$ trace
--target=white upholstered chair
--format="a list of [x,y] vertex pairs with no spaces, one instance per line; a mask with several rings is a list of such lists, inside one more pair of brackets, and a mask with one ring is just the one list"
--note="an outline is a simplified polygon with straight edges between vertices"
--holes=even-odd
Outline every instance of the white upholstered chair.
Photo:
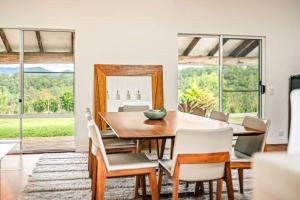
[[149,109],[149,106],[147,105],[124,105],[123,108],[123,112],[131,112],[144,111]]
[[173,181],[173,199],[178,199],[179,180],[184,181],[203,181],[218,180],[218,197],[220,197],[222,190],[222,180],[224,179],[227,184],[227,190],[229,199],[233,199],[233,190],[230,166],[230,154],[232,143],[233,132],[232,128],[224,128],[220,129],[200,130],[178,130],[177,134],[176,134],[172,160],[159,160],[159,179],[158,186],[160,191],[161,188],[163,172],[166,172]]
[[251,159],[253,154],[259,152],[264,152],[265,142],[268,133],[269,125],[270,124],[269,120],[262,120],[257,118],[246,116],[243,121],[242,125],[247,128],[258,130],[263,132],[264,133],[256,136],[239,136],[233,149],[231,156],[231,168],[234,169],[238,169],[239,178],[240,192],[241,193],[243,193],[243,170],[246,169],[250,169],[251,167]]
[[94,168],[93,172],[92,189],[94,196],[96,193],[96,199],[100,200],[104,199],[105,183],[107,178],[115,177],[138,176],[148,176],[149,178],[151,195],[153,200],[159,199],[156,178],[156,171],[157,163],[150,161],[145,154],[141,153],[123,154],[115,154],[107,155],[103,141],[100,135],[100,132],[98,128],[93,119],[89,119],[88,126],[89,131],[92,141],[92,153],[96,156],[97,160],[92,167]]
[[221,121],[228,122],[229,116],[229,114],[225,114],[224,112],[214,111],[213,110],[210,114],[210,118],[213,119]]
[[290,101],[291,99],[291,115],[290,132],[288,148],[288,153],[300,153],[300,89],[296,89],[291,92]]
[[[101,136],[103,139],[110,138],[115,138],[117,137],[115,133],[111,130],[107,130],[105,131],[101,131]],[[85,116],[87,120],[88,116],[92,117],[93,119],[92,114],[90,108],[86,108],[85,111]]]

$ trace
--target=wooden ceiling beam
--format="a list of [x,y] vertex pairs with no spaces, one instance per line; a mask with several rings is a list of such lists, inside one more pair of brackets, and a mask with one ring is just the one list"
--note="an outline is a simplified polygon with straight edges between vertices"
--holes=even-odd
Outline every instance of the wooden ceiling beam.
[[202,37],[197,37],[193,38],[193,39],[184,51],[183,50],[182,56],[188,56],[189,54],[197,44],[201,38]]
[[0,36],[6,49],[7,53],[11,53],[12,52],[12,48],[11,47],[4,31],[1,27],[0,29]]
[[40,53],[44,53],[44,49],[41,36],[40,31],[35,31],[36,36],[37,40]]
[[259,40],[253,40],[253,42],[239,54],[239,57],[245,57],[256,48],[259,44]]
[[[62,63],[74,63],[74,57],[73,53],[43,53],[35,52],[37,53],[29,52],[25,52],[24,55],[24,62],[27,63],[33,64],[36,63],[42,63],[47,64]],[[17,64],[20,62],[19,57],[19,53],[0,53],[0,64]]]
[[[216,44],[212,50],[206,55],[208,56],[214,56],[217,51],[219,50],[219,45],[221,44],[218,44],[220,43]],[[223,41],[223,45],[225,45],[229,39],[228,38],[224,38]]]
[[240,53],[246,49],[253,41],[254,40],[247,39],[245,40],[237,47],[228,55],[231,57],[238,57]]
[[[219,64],[219,56],[179,56],[179,61],[178,59],[179,64],[184,65],[193,65],[197,66],[201,65],[206,66],[218,66]],[[230,66],[243,66],[241,65],[250,66],[256,66],[258,65],[258,61],[257,57],[224,57],[223,60],[223,65]]]

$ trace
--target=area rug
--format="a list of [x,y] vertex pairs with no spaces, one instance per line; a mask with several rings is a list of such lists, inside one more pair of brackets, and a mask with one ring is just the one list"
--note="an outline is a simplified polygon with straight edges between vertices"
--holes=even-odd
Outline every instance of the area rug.
[[[87,154],[83,153],[52,153],[42,155],[28,180],[28,182],[23,192],[21,199],[24,200],[85,200],[91,199],[91,189],[90,191],[91,182],[88,177],[87,164]],[[106,184],[105,199],[109,200],[126,199],[134,199],[134,180],[133,176],[128,178],[109,179]],[[244,177],[244,193],[243,195],[238,192],[238,180],[237,173],[233,171],[233,179],[235,195],[235,199],[242,200],[246,200],[251,199],[252,194],[251,181],[251,174],[249,170],[246,170]],[[189,200],[194,200],[198,199],[203,200],[209,199],[208,188],[208,184],[205,184],[205,194],[201,196],[195,197],[193,193],[194,191],[194,185],[192,182],[187,189],[184,183],[180,183],[180,199]],[[163,200],[171,199],[172,193],[172,182],[165,177],[164,176],[162,190],[160,196]],[[222,199],[227,199],[226,189],[226,185],[224,184]],[[150,188],[147,180],[147,196],[150,200]],[[214,186],[214,190],[216,190],[216,183]]]

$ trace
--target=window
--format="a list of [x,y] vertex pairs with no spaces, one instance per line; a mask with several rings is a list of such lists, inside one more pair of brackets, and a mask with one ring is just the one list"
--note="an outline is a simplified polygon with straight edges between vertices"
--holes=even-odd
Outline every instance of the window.
[[178,86],[179,110],[185,112],[197,114],[199,109],[206,110],[208,113],[213,110],[217,110],[230,113],[230,122],[241,122],[244,116],[248,115],[261,117],[261,93],[260,88],[263,87],[261,77],[262,61],[261,50],[262,38],[250,38],[208,35],[199,35],[195,36],[187,35],[179,35],[178,40],[179,49],[178,52]]

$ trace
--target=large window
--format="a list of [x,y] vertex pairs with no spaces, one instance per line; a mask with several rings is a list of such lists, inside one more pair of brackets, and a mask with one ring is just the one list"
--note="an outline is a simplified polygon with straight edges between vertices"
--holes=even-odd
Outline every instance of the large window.
[[9,140],[19,138],[21,150],[28,151],[47,151],[68,149],[66,150],[74,149],[74,118],[73,114],[74,110],[74,32],[62,30],[0,29],[0,116],[0,139]]
[[248,115],[261,117],[261,90],[262,86],[261,77],[262,60],[261,51],[262,38],[249,38],[222,36],[207,36],[199,35],[195,36],[185,35],[178,36],[179,52],[178,77],[179,109],[180,111],[198,114],[199,110],[206,110],[208,114],[213,110],[217,110],[230,113],[230,122],[241,122],[244,116]]

